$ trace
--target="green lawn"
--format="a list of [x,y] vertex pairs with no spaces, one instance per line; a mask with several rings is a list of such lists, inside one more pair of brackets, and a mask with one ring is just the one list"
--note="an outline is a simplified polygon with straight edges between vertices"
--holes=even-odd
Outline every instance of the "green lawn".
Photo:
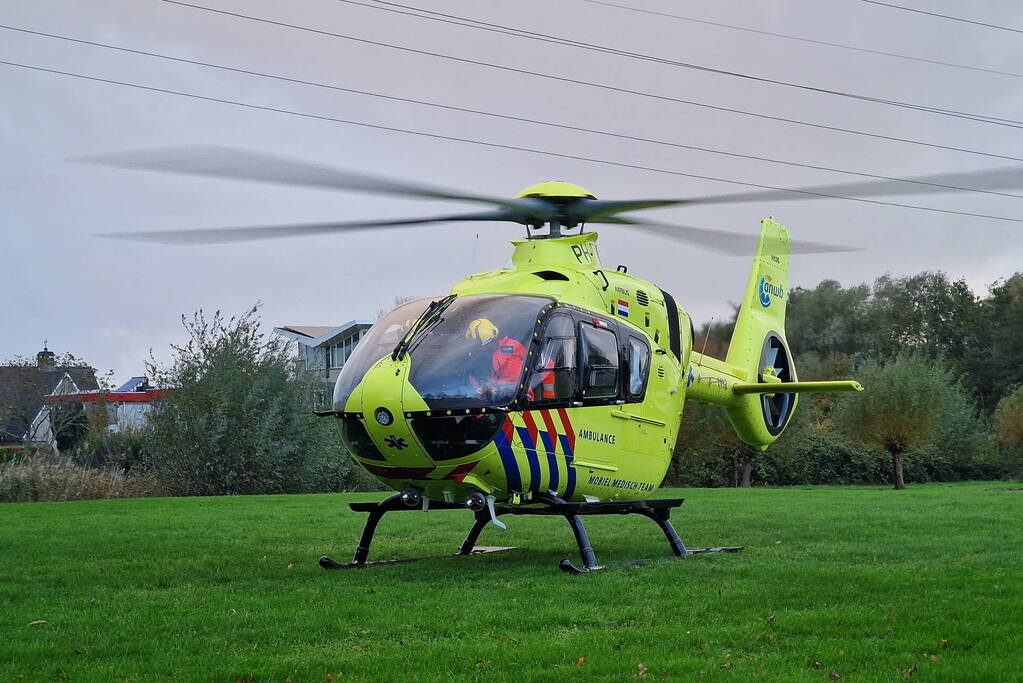
[[[327,572],[315,564],[321,553],[348,560],[364,519],[342,504],[367,494],[131,500],[1,505],[0,516],[0,680],[286,680],[516,680],[712,678],[798,680],[901,680],[906,673],[921,680],[1023,680],[1023,490],[1002,482],[912,486],[902,493],[879,487],[818,487],[777,489],[664,491],[688,497],[674,522],[689,545],[744,545],[744,553],[697,556],[580,576],[563,575],[555,566],[563,556],[578,560],[568,525],[559,519],[508,517],[509,531],[486,530],[480,543],[521,546],[506,554]],[[383,520],[371,559],[444,553],[455,549],[470,524],[468,512],[394,513]],[[643,518],[608,517],[587,520],[601,562],[668,555],[668,547],[656,526]]]

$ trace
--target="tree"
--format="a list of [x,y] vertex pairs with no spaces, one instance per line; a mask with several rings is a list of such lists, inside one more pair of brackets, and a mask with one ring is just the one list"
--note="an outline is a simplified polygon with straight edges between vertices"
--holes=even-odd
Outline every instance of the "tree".
[[958,364],[976,345],[974,336],[976,319],[979,309],[977,300],[964,280],[950,281],[945,273],[938,272],[924,272],[914,276],[894,279],[887,275],[877,278],[873,287],[871,312],[872,354],[874,358],[889,358],[908,348],[931,359],[943,357]]
[[1023,383],[1023,321],[1023,272],[1018,272],[1011,277],[991,286],[989,296],[981,302],[981,315],[976,327],[979,338],[964,364],[966,375],[972,387],[980,398],[985,411],[991,411],[1002,397],[1010,393],[1015,386]]
[[863,284],[844,289],[836,280],[824,280],[813,289],[795,288],[791,291],[787,307],[786,334],[791,347],[800,356],[807,353],[815,353],[822,357],[837,353],[845,355],[860,354],[868,348],[869,340],[865,334],[869,312],[870,287]]
[[867,363],[856,372],[866,391],[845,397],[835,410],[834,417],[836,428],[856,443],[881,448],[890,455],[892,464],[892,481],[896,489],[904,489],[903,456],[907,449],[939,445],[944,441],[952,441],[947,430],[950,424],[955,430],[976,431],[973,405],[950,370],[942,362],[933,362],[918,354],[901,354],[886,364]]
[[719,321],[713,320],[703,324],[695,332],[693,343],[693,351],[719,358],[725,358],[734,329],[739,309],[738,305],[732,304],[733,310],[731,317],[728,321]]
[[379,320],[386,316],[390,311],[405,303],[415,300],[417,297],[405,295],[394,296],[392,308],[388,309],[378,309],[374,320]]
[[1023,386],[1020,386],[1013,392],[1004,397],[998,404],[993,416],[994,432],[1000,444],[1007,449],[1014,450],[1023,448]]
[[172,346],[173,360],[167,367],[150,362],[148,369],[158,385],[172,390],[167,398],[159,402],[150,418],[147,440],[148,463],[175,494],[196,495],[272,493],[341,489],[346,486],[354,470],[350,459],[343,451],[337,430],[337,420],[316,418],[307,407],[311,381],[295,370],[284,340],[275,336],[267,338],[260,331],[258,305],[241,315],[225,319],[218,311],[208,319],[200,309],[191,318],[181,317],[189,338],[183,346]]
[[676,444],[675,456],[669,476],[673,482],[682,485],[711,486],[733,486],[750,487],[752,460],[755,451],[739,439],[723,410],[717,406],[688,402],[685,407],[683,421]]

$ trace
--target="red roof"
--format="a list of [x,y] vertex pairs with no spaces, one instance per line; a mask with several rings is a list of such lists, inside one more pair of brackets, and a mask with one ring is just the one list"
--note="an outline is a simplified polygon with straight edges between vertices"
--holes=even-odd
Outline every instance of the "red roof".
[[170,392],[165,389],[152,389],[147,391],[135,392],[112,392],[96,391],[73,394],[53,395],[45,396],[43,400],[45,404],[64,403],[90,403],[99,401],[128,403],[132,402],[147,403],[167,396]]

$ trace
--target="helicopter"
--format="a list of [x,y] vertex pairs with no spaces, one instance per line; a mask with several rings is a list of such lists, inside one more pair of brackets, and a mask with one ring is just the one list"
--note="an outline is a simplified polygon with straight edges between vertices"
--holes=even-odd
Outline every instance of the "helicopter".
[[509,549],[475,545],[487,525],[505,528],[501,515],[564,516],[573,531],[583,565],[561,560],[560,569],[575,574],[601,569],[581,518],[588,515],[639,514],[659,524],[675,556],[740,548],[686,548],[669,519],[683,498],[654,499],[674,452],[687,400],[721,407],[741,441],[765,451],[788,426],[802,392],[862,392],[856,380],[800,382],[784,330],[791,254],[847,251],[844,246],[792,240],[789,231],[771,217],[763,220],[726,357],[719,359],[694,349],[695,328],[689,314],[669,292],[618,267],[610,270],[600,260],[594,224],[654,233],[729,256],[748,250],[751,236],[734,232],[665,224],[620,215],[631,211],[681,205],[957,191],[963,178],[981,179],[987,186],[1017,186],[1021,172],[1014,169],[786,189],[779,188],[688,199],[603,200],[577,184],[559,181],[538,183],[509,198],[463,193],[369,176],[270,155],[227,148],[190,146],[105,154],[81,159],[113,167],[484,204],[488,211],[414,219],[110,233],[104,237],[176,244],[209,244],[402,227],[443,222],[511,222],[524,227],[506,267],[473,274],[456,283],[445,297],[404,302],[375,323],[350,356],[336,382],[331,409],[316,414],[340,420],[343,440],[354,461],[395,493],[381,502],[350,503],[351,510],[370,513],[352,562],[341,564],[324,555],[318,562],[326,569],[365,567],[378,522],[388,512],[462,509],[474,513],[474,523],[456,555],[470,555]]

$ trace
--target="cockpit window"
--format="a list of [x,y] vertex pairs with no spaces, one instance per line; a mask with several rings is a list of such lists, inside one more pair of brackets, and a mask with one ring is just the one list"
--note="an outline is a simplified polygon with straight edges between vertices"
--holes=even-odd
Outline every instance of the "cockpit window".
[[572,399],[576,393],[576,352],[577,346],[576,325],[571,316],[564,314],[553,314],[549,319],[544,330],[540,351],[534,362],[527,385],[525,400],[530,403],[546,401],[563,401]]
[[433,410],[501,406],[509,404],[516,398],[526,367],[534,331],[544,307],[551,303],[549,298],[523,295],[470,295],[457,297],[425,331],[412,340],[408,350],[411,360],[410,383]]
[[610,397],[618,393],[619,356],[615,334],[611,330],[598,328],[585,323],[581,325],[583,362],[585,366],[582,391],[584,398]]
[[629,374],[628,379],[629,397],[633,399],[641,397],[645,388],[649,371],[650,351],[646,343],[634,337],[629,337]]
[[362,379],[370,367],[382,358],[390,353],[431,303],[431,299],[422,299],[401,305],[389,313],[375,324],[357,346],[347,361],[335,384],[333,399],[333,409],[342,411],[351,393]]

